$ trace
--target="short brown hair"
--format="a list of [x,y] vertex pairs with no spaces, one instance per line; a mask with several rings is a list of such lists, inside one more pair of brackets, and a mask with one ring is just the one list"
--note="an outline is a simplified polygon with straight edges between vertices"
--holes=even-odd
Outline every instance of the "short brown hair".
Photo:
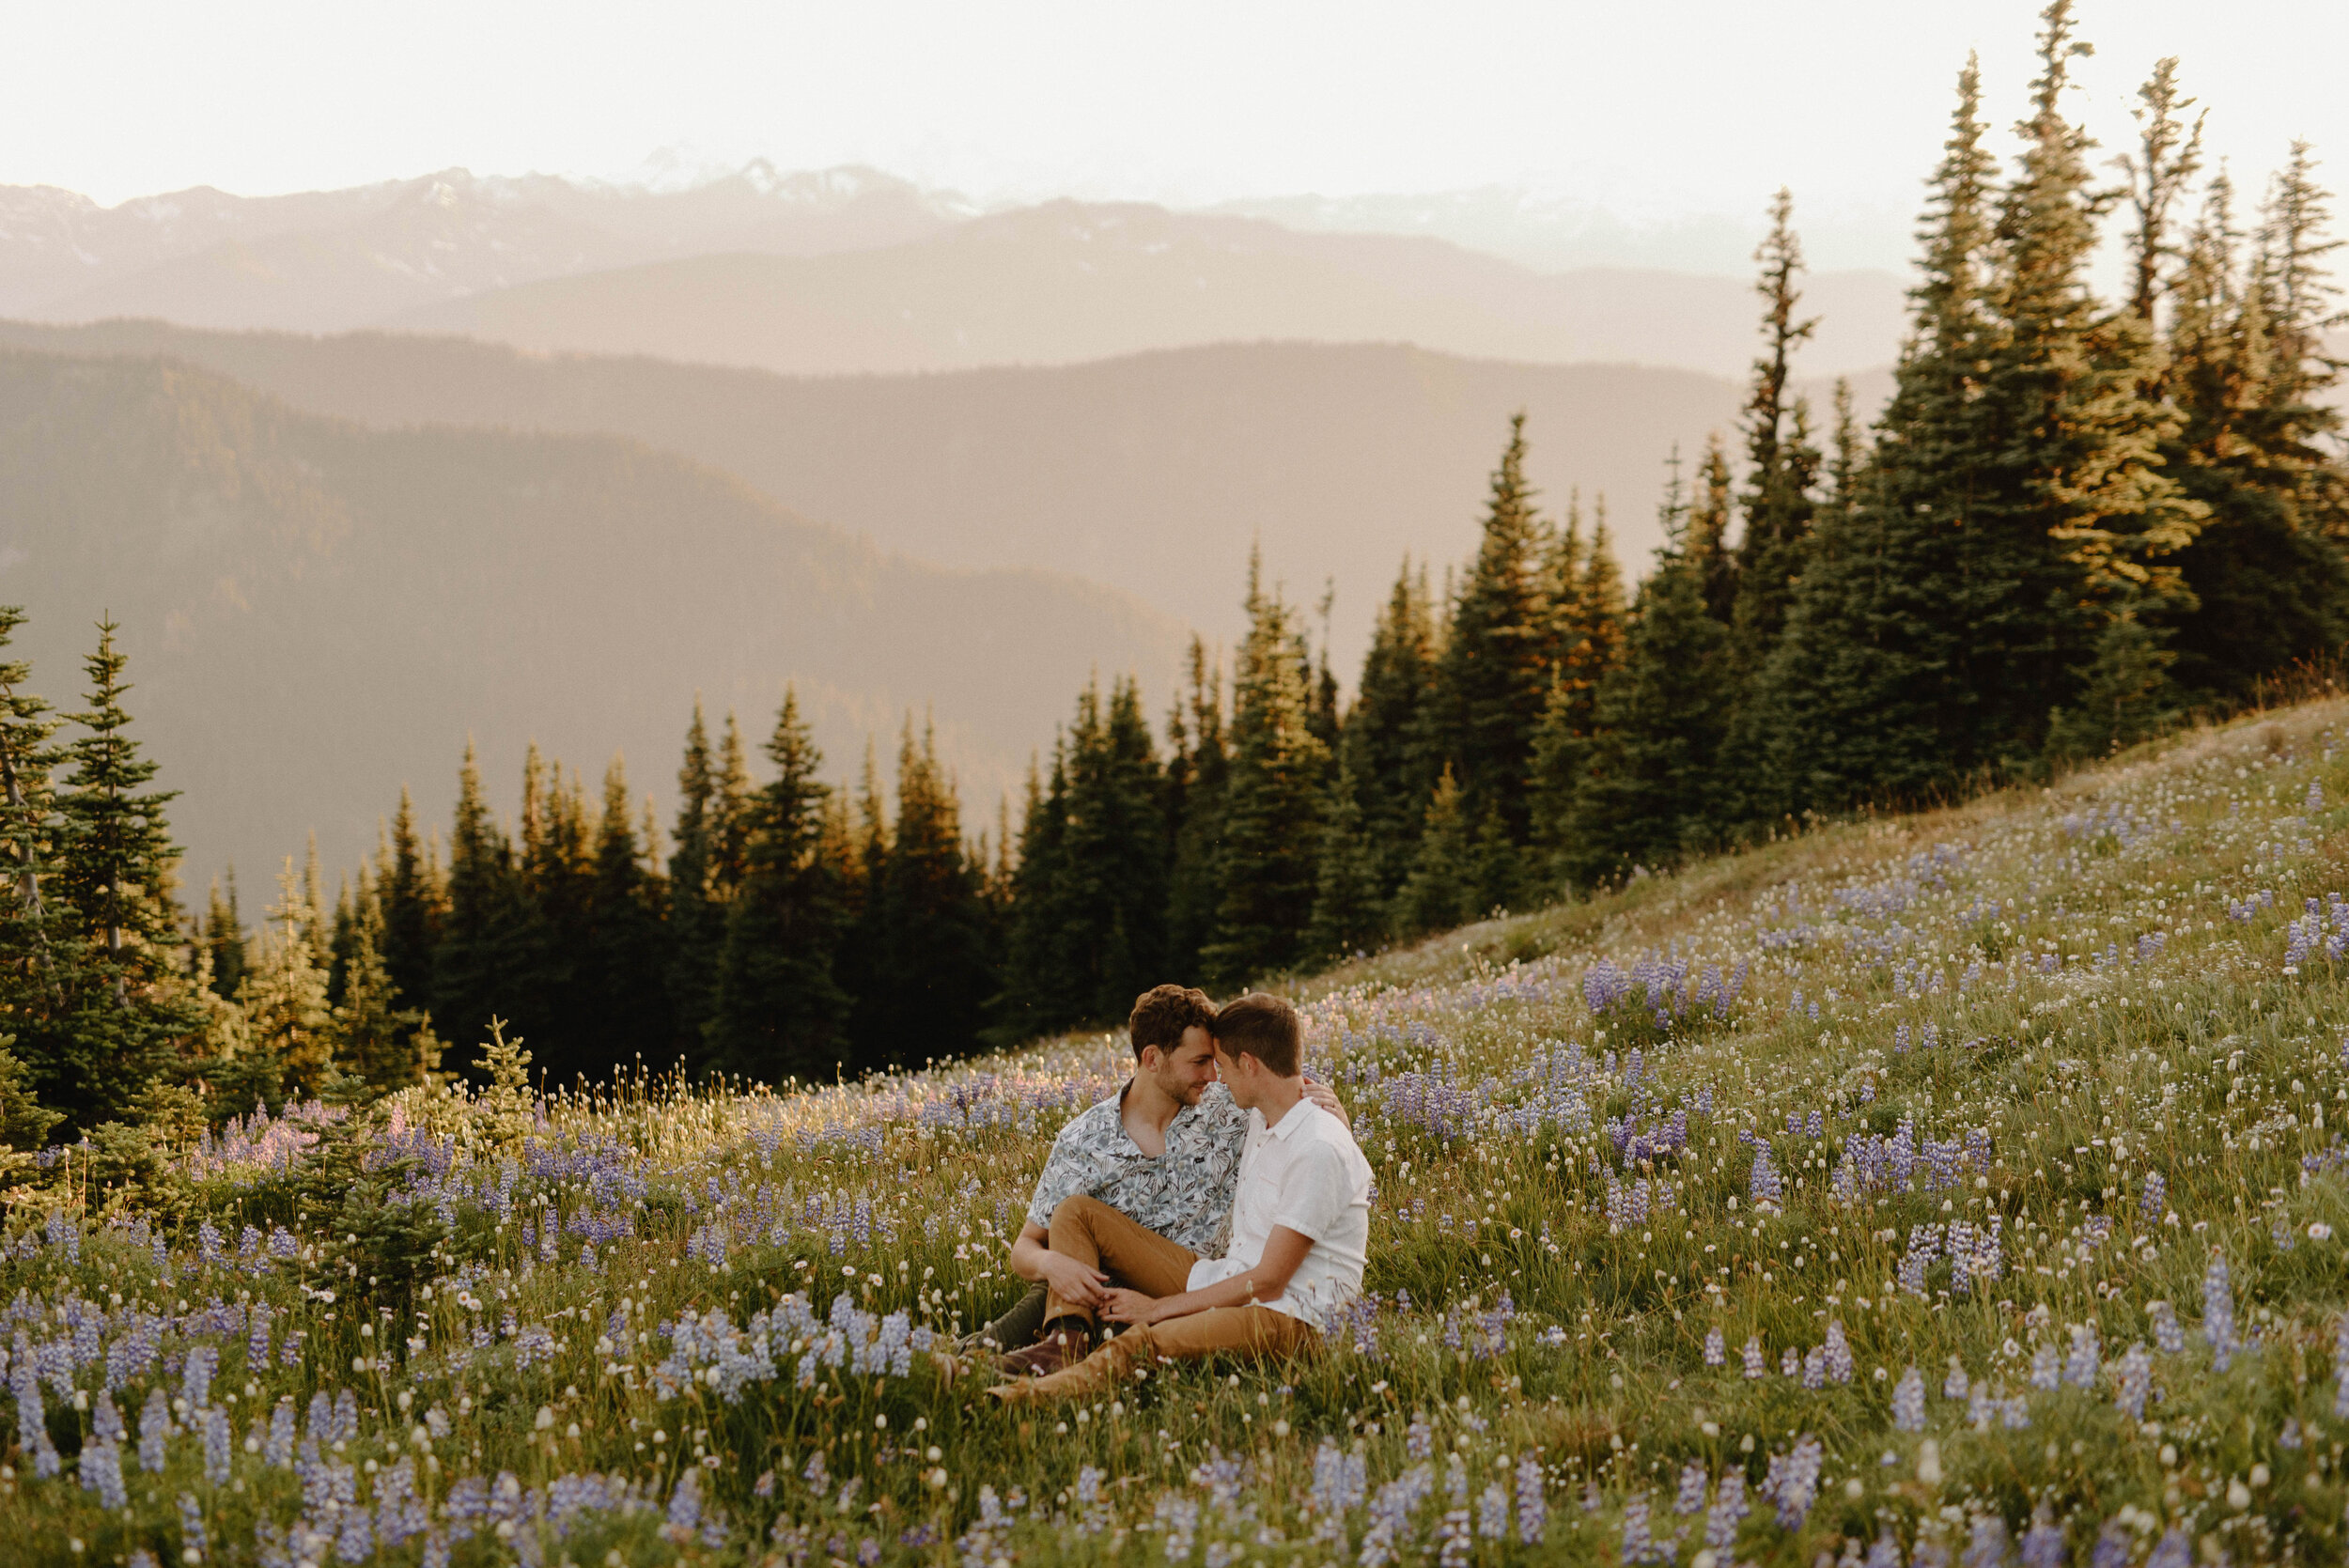
[[1138,997],[1128,1021],[1130,1042],[1137,1060],[1145,1048],[1154,1046],[1168,1051],[1177,1047],[1188,1028],[1212,1029],[1217,1011],[1210,998],[1202,990],[1169,984],[1156,986]]
[[1299,1074],[1302,1027],[1299,1013],[1285,1001],[1269,993],[1252,992],[1227,1001],[1215,1016],[1209,1030],[1220,1046],[1228,1053],[1254,1056],[1266,1068],[1283,1079],[1295,1077]]

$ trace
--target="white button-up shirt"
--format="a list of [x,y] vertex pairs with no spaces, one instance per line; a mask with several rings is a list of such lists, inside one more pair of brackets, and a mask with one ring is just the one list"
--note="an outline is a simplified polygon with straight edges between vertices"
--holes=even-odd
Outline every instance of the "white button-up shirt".
[[1260,1111],[1249,1110],[1247,1139],[1240,1164],[1226,1256],[1194,1264],[1186,1285],[1194,1291],[1248,1271],[1260,1263],[1273,1228],[1281,1225],[1306,1236],[1314,1245],[1279,1298],[1260,1304],[1324,1328],[1330,1314],[1360,1294],[1366,1259],[1372,1172],[1346,1125],[1310,1101],[1301,1099],[1268,1128]]

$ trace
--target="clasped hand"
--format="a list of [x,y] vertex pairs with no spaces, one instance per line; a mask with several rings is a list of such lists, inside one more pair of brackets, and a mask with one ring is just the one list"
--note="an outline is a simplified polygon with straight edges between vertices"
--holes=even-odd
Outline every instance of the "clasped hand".
[[1130,1289],[1112,1287],[1102,1291],[1101,1314],[1111,1321],[1136,1327],[1145,1326],[1160,1320],[1164,1315],[1164,1299],[1150,1296]]

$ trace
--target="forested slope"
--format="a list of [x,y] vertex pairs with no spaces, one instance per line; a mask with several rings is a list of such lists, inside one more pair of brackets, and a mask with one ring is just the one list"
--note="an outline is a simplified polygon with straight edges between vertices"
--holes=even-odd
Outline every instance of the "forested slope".
[[787,511],[732,476],[619,438],[435,428],[381,432],[302,413],[217,377],[178,365],[0,353],[0,598],[25,604],[37,690],[70,707],[101,612],[120,621],[145,736],[182,799],[173,817],[198,886],[228,859],[262,873],[315,826],[331,864],[356,862],[405,779],[430,819],[443,819],[469,734],[504,799],[527,738],[594,776],[617,746],[638,762],[636,787],[662,793],[698,689],[716,715],[736,705],[760,731],[790,679],[840,770],[852,768],[868,735],[893,739],[907,715],[935,706],[941,747],[983,816],[1018,781],[1072,691],[1097,667],[1139,672],[1164,691],[1179,656],[1179,629],[1127,597],[1045,571],[951,571],[916,563]]

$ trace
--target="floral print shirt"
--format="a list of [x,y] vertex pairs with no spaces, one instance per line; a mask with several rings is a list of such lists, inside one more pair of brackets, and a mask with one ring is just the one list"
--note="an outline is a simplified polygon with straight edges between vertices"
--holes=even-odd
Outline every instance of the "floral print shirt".
[[1049,1231],[1051,1213],[1064,1199],[1080,1194],[1097,1198],[1149,1229],[1205,1257],[1219,1255],[1229,1220],[1249,1121],[1221,1083],[1209,1084],[1197,1104],[1179,1110],[1165,1130],[1165,1153],[1154,1159],[1132,1141],[1121,1122],[1123,1090],[1075,1116],[1058,1133],[1030,1206],[1027,1222]]

